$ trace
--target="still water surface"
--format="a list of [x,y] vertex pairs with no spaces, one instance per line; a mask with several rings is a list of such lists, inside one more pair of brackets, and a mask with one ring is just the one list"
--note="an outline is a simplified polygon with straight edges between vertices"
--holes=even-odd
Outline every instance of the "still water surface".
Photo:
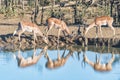
[[[37,50],[32,49],[34,50],[20,51],[12,52],[8,52],[0,51],[0,80],[120,80],[120,61],[119,59],[120,55],[117,53],[116,52],[113,56],[111,53],[102,53],[88,50],[84,51],[79,51],[81,52],[76,51],[66,50],[59,50],[61,51],[55,50],[47,50],[47,53],[43,54],[44,50],[42,49],[35,49]],[[94,66],[97,60],[99,62],[100,59],[100,63],[103,64],[110,62],[110,64],[112,68],[112,70],[106,71],[108,70],[104,64],[103,66],[105,67],[100,68],[103,70],[101,71],[98,69],[94,69],[93,64]],[[33,58],[32,59],[27,57],[33,56],[34,53],[36,55],[40,57],[37,57]],[[33,61],[28,61],[36,58],[37,58],[38,58],[38,62],[37,60],[32,62]],[[63,53],[64,55],[64,59],[57,59],[59,55],[59,57],[63,57]],[[21,59],[23,59],[21,63],[20,65],[19,63]],[[18,56],[23,58],[19,59],[18,59]],[[52,65],[52,60],[54,60],[53,64]],[[57,54],[59,51],[60,55]],[[57,60],[59,61],[54,61]],[[105,68],[107,69],[102,69]],[[63,61],[60,61],[61,60]],[[27,64],[28,63],[30,64]],[[22,65],[23,64],[25,65]]]

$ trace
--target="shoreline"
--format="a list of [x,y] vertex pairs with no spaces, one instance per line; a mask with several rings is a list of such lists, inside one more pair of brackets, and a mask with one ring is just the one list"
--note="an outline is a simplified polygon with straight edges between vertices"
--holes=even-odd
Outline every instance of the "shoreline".
[[[92,46],[90,45],[96,46],[94,45],[101,46],[112,47],[119,48],[120,46],[120,38],[114,38],[116,39],[110,38],[86,38],[80,35],[76,36],[75,36],[72,38],[61,36],[60,37],[59,47],[68,46],[84,46],[82,47],[88,46]],[[21,43],[21,49],[23,50],[30,49],[34,48],[35,45],[34,44],[33,35],[30,34],[26,36],[27,35],[22,35],[21,38],[22,39],[20,43],[18,40],[18,36],[17,35],[13,36],[11,35],[13,34],[9,34],[5,35],[0,35],[0,48],[6,51],[14,51],[19,49]],[[49,40],[49,44],[45,44],[39,35],[38,37],[38,41],[36,41],[36,48],[42,48],[42,46],[55,47],[53,48],[57,47],[58,43],[57,45],[57,37],[54,35],[49,35],[48,40]]]
[[[86,36],[86,37],[85,39],[82,35],[78,35],[78,31],[79,25],[71,25],[69,26],[68,27],[72,35],[73,32],[74,34],[74,35],[72,39],[68,38],[69,37],[64,37],[62,32],[61,31],[60,42],[60,46],[69,45],[78,45],[82,46],[86,45],[87,40],[88,41],[88,45],[95,45],[95,41],[96,42],[101,46],[103,45],[103,46],[120,47],[120,28],[116,27],[115,28],[116,33],[115,38],[114,36],[113,38],[113,33],[111,29],[108,27],[102,27],[103,36],[105,37],[101,38],[100,33],[98,34],[99,38],[96,39],[95,37],[96,33],[95,34],[96,30],[95,27],[89,30]],[[12,35],[13,33],[17,28],[17,23],[21,20],[19,19],[0,19],[0,48],[3,48],[5,50],[16,50],[19,46],[18,36],[17,35],[13,37]],[[23,45],[22,48],[24,49],[29,48],[27,49],[33,48],[34,44],[33,46],[33,35],[34,34],[30,33],[25,32],[22,36],[21,40],[22,38],[21,44]],[[49,33],[49,42],[48,46],[56,46],[57,44],[57,36],[56,38],[58,30],[53,28]],[[38,37],[37,45],[35,46],[40,47],[42,45],[47,45],[45,44],[44,44],[40,37]],[[45,30],[46,26],[39,26],[40,30],[45,34],[46,34]],[[81,26],[80,29],[81,32],[83,32],[83,26]],[[30,21],[31,20],[27,18],[26,20]],[[114,38],[114,40],[112,39]]]

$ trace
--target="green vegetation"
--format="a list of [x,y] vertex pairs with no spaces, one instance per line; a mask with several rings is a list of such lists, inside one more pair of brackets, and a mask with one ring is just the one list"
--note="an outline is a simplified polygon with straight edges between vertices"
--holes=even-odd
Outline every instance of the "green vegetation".
[[[51,16],[53,16],[57,18],[62,19],[68,24],[72,24],[77,23],[82,24],[82,21],[85,19],[90,19],[92,18],[93,20],[93,17],[107,15],[111,15],[110,10],[111,10],[110,5],[110,0],[0,0],[0,14],[2,14],[7,18],[11,18],[16,17],[23,16],[27,13],[28,13],[32,14],[34,11],[33,21],[37,23],[38,24],[45,24],[46,19]],[[38,21],[36,20],[39,18],[43,18]],[[113,5],[114,8],[116,7],[117,6]],[[115,10],[113,9],[113,10],[114,12]]]

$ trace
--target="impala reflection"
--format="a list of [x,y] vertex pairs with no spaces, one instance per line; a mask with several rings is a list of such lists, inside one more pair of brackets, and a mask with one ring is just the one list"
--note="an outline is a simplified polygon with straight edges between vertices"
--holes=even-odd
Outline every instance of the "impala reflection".
[[[109,59],[107,63],[102,63],[101,61],[103,53],[102,55],[102,53],[98,54],[96,54],[96,61],[94,62],[88,58],[86,54],[84,52],[84,61],[90,65],[92,67],[93,67],[94,70],[102,72],[104,71],[104,72],[113,70],[112,69],[112,63],[114,62],[115,58],[115,56],[113,52],[111,55],[110,61]],[[98,56],[99,54],[99,58]]]
[[65,66],[65,64],[68,59],[73,53],[72,49],[71,51],[70,49],[69,52],[65,57],[65,51],[67,50],[64,50],[63,54],[62,52],[62,56],[60,56],[59,50],[58,48],[58,52],[57,56],[58,54],[57,59],[53,60],[49,57],[48,53],[46,53],[46,57],[47,61],[46,64],[46,68],[53,69],[59,68],[63,66],[64,64]]
[[36,52],[36,48],[34,48],[34,52],[32,56],[27,58],[24,58],[21,53],[20,49],[19,49],[17,57],[18,65],[20,67],[25,67],[33,65],[37,63],[42,55],[46,52],[47,48],[47,46],[45,46],[41,52],[37,55]]

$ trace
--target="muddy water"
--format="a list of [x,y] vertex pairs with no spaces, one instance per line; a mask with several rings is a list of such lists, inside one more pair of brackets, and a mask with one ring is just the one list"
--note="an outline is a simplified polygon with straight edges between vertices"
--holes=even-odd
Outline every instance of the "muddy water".
[[[54,49],[46,46],[42,48],[35,48],[30,50],[26,50],[22,51],[23,50],[19,49],[15,52],[7,51],[0,51],[0,80],[89,80],[119,80],[120,78],[120,60],[119,49],[116,48],[102,47],[88,46],[90,47],[71,46],[59,48]],[[101,64],[97,66],[97,64],[97,63]],[[94,67],[96,66],[99,68]]]

